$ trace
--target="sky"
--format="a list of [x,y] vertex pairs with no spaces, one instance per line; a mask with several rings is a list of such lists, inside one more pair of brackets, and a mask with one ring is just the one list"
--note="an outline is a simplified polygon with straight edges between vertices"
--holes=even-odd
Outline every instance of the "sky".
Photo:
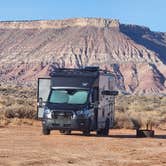
[[73,18],[86,17],[108,18],[119,19],[120,23],[143,25],[148,27],[154,31],[166,32],[166,21],[164,21],[166,16],[166,0],[0,0],[0,21],[26,20],[45,20]]

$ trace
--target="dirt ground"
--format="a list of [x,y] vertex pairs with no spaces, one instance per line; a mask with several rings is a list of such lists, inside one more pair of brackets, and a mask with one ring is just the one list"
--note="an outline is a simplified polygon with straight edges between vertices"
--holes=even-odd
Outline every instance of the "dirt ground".
[[94,133],[90,136],[83,136],[78,132],[76,132],[71,135],[62,135],[57,131],[53,131],[50,136],[45,136],[41,134],[41,126],[23,126],[11,126],[3,128],[0,128],[0,166],[64,166],[68,165],[91,166],[151,166],[157,166],[161,165],[166,166],[166,132],[157,130],[155,138],[135,138],[135,130],[119,130],[115,129],[110,131],[110,137],[96,137]]

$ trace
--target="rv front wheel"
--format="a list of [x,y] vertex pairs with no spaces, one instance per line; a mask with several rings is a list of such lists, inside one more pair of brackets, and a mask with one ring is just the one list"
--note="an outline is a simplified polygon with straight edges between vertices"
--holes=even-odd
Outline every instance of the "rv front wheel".
[[48,129],[48,128],[43,126],[43,131],[42,129],[43,135],[50,135],[50,129]]
[[101,129],[97,131],[97,136],[102,136],[102,129]]

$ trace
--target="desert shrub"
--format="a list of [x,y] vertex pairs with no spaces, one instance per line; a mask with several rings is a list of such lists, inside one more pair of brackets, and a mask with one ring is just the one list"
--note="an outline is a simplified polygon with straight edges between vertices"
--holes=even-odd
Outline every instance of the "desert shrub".
[[154,127],[165,126],[161,124],[163,124],[166,123],[166,97],[162,96],[163,97],[153,96],[136,96],[132,95],[134,96],[118,96],[116,100],[116,127],[121,128],[136,128],[134,129],[141,128],[146,128],[147,123],[152,124]]
[[35,113],[36,111],[34,107],[33,106],[25,105],[20,105],[17,104],[10,106],[5,109],[5,117],[10,118],[16,118],[14,117],[21,118],[33,118],[35,117]]
[[134,128],[131,118],[126,114],[128,113],[122,112],[117,111],[116,113],[115,120],[115,126],[113,127],[118,128],[122,128],[133,129]]
[[116,105],[116,111],[119,112],[125,112],[125,108],[122,106],[118,105],[117,107]]
[[24,124],[29,125],[33,125],[33,120],[24,118],[23,119],[17,118],[12,118],[14,119],[10,119],[9,124],[12,125],[23,125]]
[[0,127],[4,127],[8,125],[10,122],[10,120],[6,118],[2,117],[4,118],[0,117]]
[[0,108],[3,107],[3,109],[0,109],[0,113],[1,115],[3,111],[4,117],[9,118],[34,118],[36,113],[36,100],[35,102],[36,95],[36,90],[28,88],[20,87],[18,86],[14,87],[8,86],[10,87],[2,87],[1,85],[0,90]]
[[16,100],[16,103],[20,105],[22,105],[26,103],[26,100],[20,99],[20,98]]

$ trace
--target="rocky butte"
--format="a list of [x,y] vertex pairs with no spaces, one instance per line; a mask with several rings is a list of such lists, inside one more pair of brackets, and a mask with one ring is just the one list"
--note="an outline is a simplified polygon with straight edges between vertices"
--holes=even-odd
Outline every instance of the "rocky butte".
[[117,86],[123,93],[142,94],[166,94],[166,33],[158,32],[152,32],[149,28],[135,25],[131,25],[121,24],[118,20],[97,18],[74,18],[76,19],[56,20],[19,21],[4,21],[0,22],[0,81],[1,85],[5,83],[34,85],[38,76],[43,76],[47,75],[51,68],[51,66],[62,67],[80,67],[88,65],[98,65],[104,69],[106,68],[115,74],[117,81]]

